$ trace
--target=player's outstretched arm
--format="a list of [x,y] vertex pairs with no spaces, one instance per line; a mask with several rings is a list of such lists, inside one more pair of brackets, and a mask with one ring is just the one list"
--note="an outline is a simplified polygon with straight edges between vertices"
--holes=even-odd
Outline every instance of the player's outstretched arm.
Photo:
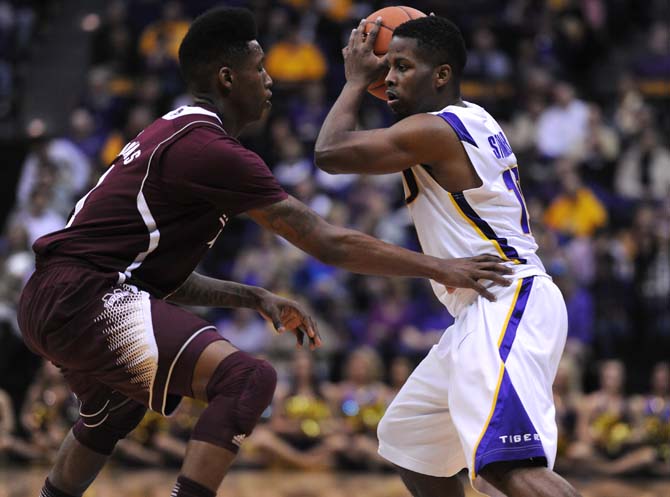
[[350,271],[363,274],[389,276],[419,277],[432,279],[449,287],[472,288],[492,302],[496,298],[478,280],[482,279],[506,286],[511,283],[502,276],[513,272],[501,264],[499,258],[491,256],[445,260],[426,255],[383,242],[360,232],[329,224],[308,207],[290,195],[289,198],[266,207],[246,212],[257,223],[283,237],[294,245],[327,264],[337,266]]
[[305,333],[310,341],[310,348],[321,346],[321,341],[316,323],[300,304],[288,299],[283,298],[259,287],[250,286],[228,281],[207,277],[194,272],[189,277],[178,289],[165,299],[171,302],[186,305],[237,308],[241,307],[254,309],[261,314],[264,318],[272,323],[278,333],[290,330],[296,335],[298,345],[302,346]]

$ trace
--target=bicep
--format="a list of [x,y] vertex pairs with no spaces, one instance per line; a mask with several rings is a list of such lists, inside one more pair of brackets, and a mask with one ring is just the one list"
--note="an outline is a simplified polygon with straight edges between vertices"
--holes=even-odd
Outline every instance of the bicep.
[[[344,173],[385,174],[401,171],[417,163],[413,150],[409,149],[390,128],[351,132],[345,137],[337,151],[337,156],[330,159],[338,163],[333,165],[333,172]],[[322,163],[331,160],[319,158],[317,153],[317,163],[320,167]],[[328,171],[330,168],[326,166],[324,170]]]
[[433,162],[440,159],[439,153],[445,142],[445,134],[450,131],[440,118],[427,114],[421,114],[404,119],[389,128],[347,132],[340,136],[336,143],[327,149],[316,152],[316,161],[318,166],[328,172],[345,173],[385,174],[404,170],[417,164]]

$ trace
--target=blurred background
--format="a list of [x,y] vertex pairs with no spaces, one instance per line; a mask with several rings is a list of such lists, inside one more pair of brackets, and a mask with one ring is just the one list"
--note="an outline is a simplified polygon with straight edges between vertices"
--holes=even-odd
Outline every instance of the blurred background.
[[[565,296],[569,317],[569,338],[554,388],[560,439],[557,467],[588,496],[670,497],[670,3],[666,0],[528,0],[406,1],[407,5],[450,18],[461,27],[469,51],[462,96],[485,107],[499,120],[516,154],[541,259]],[[160,115],[189,101],[177,67],[177,48],[193,17],[219,2],[207,0],[0,0],[0,186],[0,497],[36,495],[60,442],[76,417],[78,406],[56,369],[30,353],[22,343],[14,314],[19,292],[33,270],[32,243],[42,234],[62,228],[75,201],[95,183],[125,143]],[[326,345],[316,353],[296,352],[290,337],[275,338],[259,315],[247,310],[198,310],[240,349],[269,358],[279,371],[280,383],[274,400],[223,487],[236,495],[269,497],[408,496],[390,468],[376,454],[375,427],[395,392],[453,319],[433,295],[427,281],[362,277],[327,267],[243,218],[231,221],[199,270],[212,276],[264,287],[305,302],[317,317]],[[400,177],[329,176],[313,167],[313,145],[322,122],[344,81],[341,49],[357,20],[392,2],[342,0],[226,1],[254,10],[268,70],[275,82],[272,113],[242,136],[242,142],[264,158],[284,188],[335,224],[353,227],[395,244],[420,249],[404,203]],[[167,495],[201,404],[185,402],[171,419],[150,414],[117,450],[112,465],[86,497]],[[383,102],[368,97],[359,116],[361,127],[389,126],[394,120]]]

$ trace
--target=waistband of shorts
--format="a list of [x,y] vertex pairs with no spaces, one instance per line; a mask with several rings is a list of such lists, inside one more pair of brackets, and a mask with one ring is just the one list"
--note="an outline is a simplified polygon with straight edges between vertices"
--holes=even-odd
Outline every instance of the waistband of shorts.
[[99,267],[88,261],[79,257],[55,255],[44,256],[36,255],[35,262],[36,270],[42,270],[50,267],[62,265],[65,266],[74,266],[83,267],[97,272],[108,273],[111,271]]

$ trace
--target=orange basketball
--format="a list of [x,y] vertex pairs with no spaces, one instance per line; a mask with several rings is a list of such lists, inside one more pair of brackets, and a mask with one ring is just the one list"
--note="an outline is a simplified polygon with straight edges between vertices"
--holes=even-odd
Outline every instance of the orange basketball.
[[[427,16],[422,12],[413,8],[405,6],[393,6],[384,8],[372,13],[366,18],[365,33],[368,33],[372,28],[376,19],[381,16],[382,21],[374,47],[374,53],[379,56],[384,56],[387,52],[393,33],[396,27],[410,20]],[[368,86],[368,92],[380,99],[387,100],[385,92],[386,89],[384,81],[386,74],[379,79]]]

